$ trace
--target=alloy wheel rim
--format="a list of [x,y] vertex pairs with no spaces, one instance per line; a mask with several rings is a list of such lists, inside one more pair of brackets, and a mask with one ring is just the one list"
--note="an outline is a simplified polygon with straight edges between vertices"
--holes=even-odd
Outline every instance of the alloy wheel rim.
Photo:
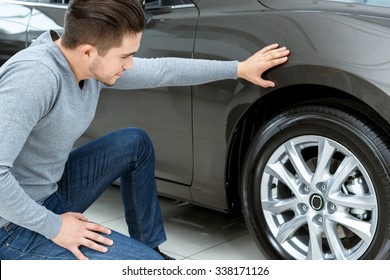
[[359,259],[369,247],[374,237],[378,222],[378,204],[372,180],[363,165],[353,153],[339,143],[323,136],[308,135],[296,137],[285,142],[272,153],[267,163],[261,180],[260,187],[261,202],[265,221],[275,239],[282,248],[295,259]]

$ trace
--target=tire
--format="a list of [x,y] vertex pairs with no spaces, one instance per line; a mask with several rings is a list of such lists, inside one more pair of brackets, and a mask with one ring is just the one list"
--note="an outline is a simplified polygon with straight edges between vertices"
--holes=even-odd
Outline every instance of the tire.
[[389,259],[390,213],[390,181],[389,172],[390,162],[389,137],[384,128],[387,124],[381,123],[374,113],[358,104],[323,101],[293,108],[279,114],[263,126],[254,138],[249,148],[244,162],[241,185],[241,194],[243,211],[249,230],[264,254],[270,259]]

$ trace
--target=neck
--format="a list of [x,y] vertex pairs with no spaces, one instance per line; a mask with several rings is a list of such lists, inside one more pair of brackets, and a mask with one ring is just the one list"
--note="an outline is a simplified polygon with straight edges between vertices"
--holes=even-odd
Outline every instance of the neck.
[[76,80],[79,85],[81,84],[83,80],[90,78],[89,76],[84,73],[87,73],[85,65],[82,64],[82,60],[78,55],[77,49],[74,50],[72,49],[65,48],[61,43],[61,39],[59,39],[53,42],[58,46],[58,47],[66,58],[71,69],[74,74]]

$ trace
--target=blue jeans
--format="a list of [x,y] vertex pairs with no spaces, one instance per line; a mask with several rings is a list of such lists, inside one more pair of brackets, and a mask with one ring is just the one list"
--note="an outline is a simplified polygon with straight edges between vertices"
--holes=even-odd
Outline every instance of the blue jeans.
[[[45,201],[43,205],[55,213],[60,214],[67,212],[84,212],[116,179],[120,177],[120,189],[125,212],[126,221],[130,237],[126,236],[114,231],[107,237],[113,240],[114,244],[108,247],[108,253],[103,253],[84,247],[79,248],[89,259],[110,259],[117,260],[140,259],[161,259],[160,255],[155,252],[152,248],[156,247],[166,240],[157,193],[154,171],[154,153],[151,141],[145,132],[136,128],[125,128],[112,133],[85,145],[71,152],[61,179],[58,183],[58,190]],[[76,259],[72,253],[37,233],[13,224],[9,224],[0,229],[0,259]]]

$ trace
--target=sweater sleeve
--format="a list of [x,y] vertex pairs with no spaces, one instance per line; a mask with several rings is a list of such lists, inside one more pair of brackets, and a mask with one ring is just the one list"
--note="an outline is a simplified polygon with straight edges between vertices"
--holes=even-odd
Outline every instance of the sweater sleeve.
[[7,70],[3,74],[0,70],[0,115],[0,217],[6,220],[39,233],[50,239],[56,236],[60,230],[62,222],[60,216],[56,215],[39,204],[30,197],[23,189],[12,173],[13,163],[18,156],[30,134],[39,120],[50,110],[55,98],[52,93],[56,93],[56,85],[46,81],[55,79],[52,72],[46,67],[37,67],[36,62],[29,62],[25,61],[22,63],[15,63],[15,65],[8,65]]
[[134,67],[126,71],[122,77],[115,84],[114,88],[119,89],[132,89],[153,88],[167,86],[185,86],[202,84],[220,80],[231,79],[237,79],[238,61],[221,61],[196,59],[174,58],[156,58],[152,59],[140,58],[134,58]]

